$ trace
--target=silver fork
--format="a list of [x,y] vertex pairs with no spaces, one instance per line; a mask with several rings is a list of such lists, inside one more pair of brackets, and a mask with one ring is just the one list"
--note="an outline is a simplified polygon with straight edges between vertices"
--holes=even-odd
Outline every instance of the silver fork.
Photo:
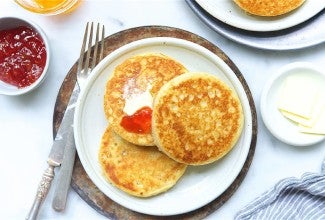
[[[93,51],[92,48],[94,23],[92,21],[91,24],[87,22],[83,39],[82,48],[81,48],[77,71],[77,82],[74,89],[70,99],[74,96],[78,96],[79,92],[84,88],[85,82],[98,62],[103,59],[104,49],[104,41],[105,29],[104,25],[97,24],[95,41]],[[56,211],[61,211],[65,209],[67,196],[71,180],[72,173],[75,157],[76,150],[73,140],[73,144],[67,145],[65,148],[63,160],[57,180],[56,190],[55,190],[53,199],[52,206]],[[67,108],[69,108],[70,103],[69,103]]]
[[[97,63],[103,59],[104,46],[104,42],[105,28],[103,24],[102,28],[101,35],[101,40],[99,41],[100,28],[100,24],[98,22],[96,32],[95,43],[94,47],[93,54],[91,54],[91,49],[93,37],[93,23],[92,21],[90,28],[90,32],[89,29],[89,23],[88,21],[86,27],[85,31],[81,50],[78,64],[77,75],[77,81],[81,90],[84,85],[84,81],[88,78],[90,72],[93,70]],[[86,48],[87,40],[88,41],[88,45]],[[89,31],[89,39],[88,36],[88,30]],[[87,47],[87,52],[85,50]],[[90,65],[90,61],[92,61],[91,63]]]

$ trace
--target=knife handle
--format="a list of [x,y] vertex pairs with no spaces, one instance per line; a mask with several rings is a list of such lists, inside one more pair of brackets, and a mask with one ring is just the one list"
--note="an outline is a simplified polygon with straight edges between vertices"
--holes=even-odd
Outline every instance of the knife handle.
[[[68,191],[70,186],[73,168],[74,163],[75,159],[76,150],[73,142],[70,142],[65,148],[64,155],[59,174],[58,174],[56,187],[54,193],[54,197],[52,202],[52,206],[54,210],[59,211],[61,211],[65,209],[67,198]],[[72,140],[74,140],[73,138],[72,136]]]
[[50,165],[49,166],[44,172],[42,176],[42,178],[39,184],[36,195],[34,200],[33,205],[27,217],[26,216],[26,220],[36,220],[42,203],[47,195],[51,185],[51,183],[53,179],[55,174],[54,171],[54,166]]

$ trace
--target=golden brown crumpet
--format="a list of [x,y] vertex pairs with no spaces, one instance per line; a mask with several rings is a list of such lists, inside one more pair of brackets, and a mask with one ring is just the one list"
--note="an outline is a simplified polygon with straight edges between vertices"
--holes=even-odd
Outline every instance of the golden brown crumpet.
[[[154,98],[161,86],[173,78],[187,71],[185,67],[175,60],[162,54],[155,54],[144,54],[135,56],[127,59],[116,67],[111,77],[107,82],[104,100],[104,106],[105,114],[110,124],[115,132],[128,141],[137,145],[150,146],[154,146],[153,138],[151,132],[151,123],[152,99]],[[151,97],[151,100],[147,107],[143,109],[142,107],[137,105],[145,99],[149,101]],[[140,112],[129,113],[125,111],[131,107],[143,111]]]
[[118,188],[132,195],[140,197],[149,197],[163,192],[173,187],[181,176],[182,176],[186,169],[186,165],[178,163],[159,151],[156,147],[147,147],[134,145],[126,141],[113,132],[111,128],[107,128],[102,138],[99,154],[99,160],[105,176],[110,182]]
[[297,8],[302,5],[305,0],[234,0],[237,5],[245,11],[251,14],[261,16],[275,16],[282,15],[291,11]]
[[178,162],[193,165],[201,165],[213,162],[221,158],[230,151],[237,141],[241,133],[244,121],[241,103],[234,91],[223,82],[211,74],[203,73],[186,73],[173,79],[163,86],[158,93],[154,102],[152,127],[154,139],[159,149]]

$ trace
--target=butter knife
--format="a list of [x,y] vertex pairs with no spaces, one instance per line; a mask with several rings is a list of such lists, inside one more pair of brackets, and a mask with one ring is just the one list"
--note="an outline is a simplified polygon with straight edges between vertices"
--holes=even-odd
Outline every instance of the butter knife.
[[[52,203],[52,208],[57,211],[61,211],[65,209],[68,192],[71,181],[72,173],[75,159],[75,155],[76,153],[73,132],[71,132],[72,135],[68,139],[65,147],[63,160],[62,163],[57,179],[59,181],[57,181],[54,193],[54,197]],[[72,96],[78,96],[80,90],[78,84],[76,83],[73,91]],[[76,101],[75,102],[69,103],[67,107],[72,109],[74,114],[74,112]]]
[[36,220],[41,206],[46,197],[51,186],[52,181],[55,175],[54,169],[62,164],[64,157],[64,152],[67,145],[74,144],[73,133],[73,122],[75,106],[79,93],[79,88],[76,83],[76,85],[72,93],[59,128],[55,138],[50,152],[47,160],[48,168],[44,172],[40,181],[34,201],[29,213],[26,219],[29,220]]

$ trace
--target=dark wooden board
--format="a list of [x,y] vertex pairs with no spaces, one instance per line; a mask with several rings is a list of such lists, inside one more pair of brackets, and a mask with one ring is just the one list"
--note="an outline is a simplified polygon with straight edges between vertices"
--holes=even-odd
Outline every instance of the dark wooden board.
[[[146,38],[155,37],[171,37],[183,39],[196,43],[208,49],[221,58],[234,72],[242,84],[248,98],[250,104],[252,115],[252,128],[253,130],[250,148],[247,158],[241,171],[234,181],[223,194],[208,204],[196,210],[187,213],[174,216],[169,216],[168,219],[202,219],[215,211],[225,203],[235,192],[240,185],[247,173],[253,158],[256,146],[257,132],[257,123],[256,110],[253,98],[248,86],[243,76],[239,70],[226,54],[213,44],[205,39],[197,35],[187,31],[176,28],[163,26],[144,26],[125,30],[109,36],[105,38],[105,55],[109,54],[113,51],[122,46],[134,41]],[[84,169],[77,155],[76,157],[71,183],[72,187],[80,196],[80,197],[101,214],[111,219],[166,219],[166,217],[146,215],[128,209],[114,202],[100,191],[89,178]],[[55,135],[60,124],[76,79],[77,61],[69,71],[66,76],[59,91],[55,105],[53,119],[53,135]]]

